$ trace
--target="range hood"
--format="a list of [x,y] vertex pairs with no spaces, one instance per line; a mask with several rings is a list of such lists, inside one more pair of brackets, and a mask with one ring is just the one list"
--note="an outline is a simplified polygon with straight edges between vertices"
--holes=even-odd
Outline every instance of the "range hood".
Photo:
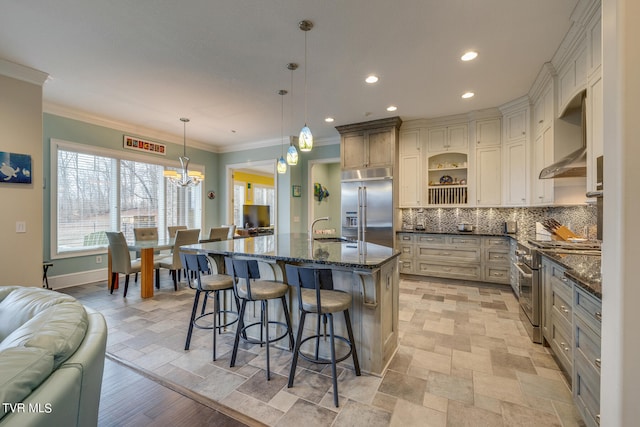
[[[581,140],[581,147],[558,160],[552,164],[542,169],[539,175],[539,179],[565,178],[582,177],[586,177],[587,173],[587,164],[586,159],[587,155],[586,134],[586,117],[585,92],[574,98],[576,103],[579,103],[580,112]],[[555,141],[556,144],[562,141]]]

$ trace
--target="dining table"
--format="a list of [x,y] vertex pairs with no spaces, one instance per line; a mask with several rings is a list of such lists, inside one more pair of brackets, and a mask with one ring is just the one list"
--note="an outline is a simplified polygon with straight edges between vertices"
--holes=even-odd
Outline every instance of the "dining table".
[[[157,251],[173,249],[176,238],[165,238],[163,239],[127,242],[128,250],[140,253],[141,265],[141,285],[140,283],[141,298],[151,298],[154,294],[154,253]],[[109,286],[111,285],[111,254],[109,250],[108,270]],[[117,288],[117,284],[113,288]]]

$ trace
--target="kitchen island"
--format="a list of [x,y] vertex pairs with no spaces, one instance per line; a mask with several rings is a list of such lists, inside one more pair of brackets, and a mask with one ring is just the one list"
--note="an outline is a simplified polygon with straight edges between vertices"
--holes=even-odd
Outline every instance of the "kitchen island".
[[[209,254],[215,261],[220,272],[224,267],[224,257],[241,258],[256,258],[259,262],[261,278],[286,281],[284,264],[290,264],[332,269],[335,288],[350,293],[353,299],[350,311],[360,365],[363,371],[376,375],[382,375],[398,346],[398,327],[399,281],[398,260],[399,252],[391,248],[370,243],[346,241],[338,238],[323,238],[311,239],[305,234],[276,234],[185,246],[181,249]],[[289,306],[295,332],[298,321],[298,305],[295,289],[291,288],[289,295]],[[346,329],[341,318],[337,317],[336,334],[346,336]],[[274,309],[269,308],[270,313],[281,313],[280,303],[274,300]],[[307,322],[310,326],[305,335],[314,333],[315,329],[313,322]],[[279,335],[281,331],[275,331],[274,335]],[[247,324],[252,319],[246,318]]]

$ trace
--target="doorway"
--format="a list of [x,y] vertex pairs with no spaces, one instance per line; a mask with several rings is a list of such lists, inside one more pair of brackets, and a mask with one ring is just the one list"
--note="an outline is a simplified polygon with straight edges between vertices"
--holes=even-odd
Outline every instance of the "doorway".
[[243,220],[243,205],[264,205],[270,207],[269,212],[271,226],[276,226],[277,210],[277,196],[276,192],[277,184],[277,176],[274,162],[270,160],[260,162],[255,162],[227,165],[227,181],[228,185],[227,192],[231,196],[227,206],[226,219],[227,224],[235,224],[238,230],[242,230],[246,225]]
[[316,232],[322,232],[339,235],[341,234],[341,166],[339,158],[331,158],[318,160],[309,161],[308,180],[309,192],[307,224],[311,225],[314,219],[324,217],[329,217],[329,221],[323,221],[317,224],[315,228]]

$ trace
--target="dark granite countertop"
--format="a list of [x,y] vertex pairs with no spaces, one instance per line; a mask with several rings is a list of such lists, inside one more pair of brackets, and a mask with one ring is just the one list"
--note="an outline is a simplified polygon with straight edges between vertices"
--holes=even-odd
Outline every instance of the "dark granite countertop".
[[373,269],[378,268],[390,260],[399,256],[400,252],[392,248],[371,243],[344,241],[332,241],[322,240],[324,236],[317,236],[317,240],[311,241],[307,234],[297,233],[293,234],[279,234],[250,237],[243,239],[238,239],[183,246],[183,248],[216,255],[239,255],[287,262],[327,264],[351,268],[358,268]]
[[599,299],[602,299],[601,266],[601,256],[593,253],[577,253],[580,251],[575,251],[575,253],[560,252],[552,250],[543,250],[541,255],[545,256],[567,268],[565,275],[574,281],[582,288]]
[[421,230],[416,230],[400,229],[395,233],[403,233],[426,234],[441,234],[454,235],[477,236],[489,236],[508,237],[513,239],[517,238],[516,234],[511,234],[500,232],[491,231],[483,230],[476,230],[469,232],[464,232],[456,230],[429,229]]

